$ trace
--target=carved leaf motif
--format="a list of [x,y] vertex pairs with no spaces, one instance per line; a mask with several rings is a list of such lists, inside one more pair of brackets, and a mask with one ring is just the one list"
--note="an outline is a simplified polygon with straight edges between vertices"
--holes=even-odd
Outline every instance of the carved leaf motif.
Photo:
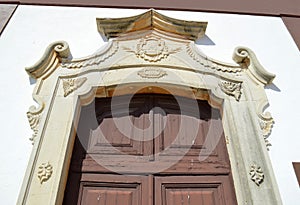
[[135,53],[136,56],[146,61],[153,62],[157,62],[168,57],[169,55],[180,51],[182,49],[179,47],[175,49],[171,50],[168,48],[163,40],[157,37],[153,36],[145,36],[147,37],[141,39],[137,45],[135,50],[127,47],[123,47],[124,51]]
[[29,123],[30,126],[33,131],[33,133],[31,137],[29,138],[32,142],[32,144],[34,144],[38,133],[38,129],[42,112],[44,108],[44,103],[42,103],[41,99],[40,99],[37,97],[35,97],[35,99],[38,103],[40,105],[36,108],[35,106],[31,106],[26,114],[27,114],[27,116]]
[[207,58],[209,57],[203,56],[195,51],[196,47],[191,47],[191,44],[187,44],[186,47],[187,54],[194,60],[202,65],[202,66],[210,68],[210,69],[219,71],[224,72],[233,73],[237,73],[242,71],[242,68],[238,66],[222,64],[223,63],[218,62],[215,60],[214,60]]
[[44,163],[40,165],[38,169],[38,173],[37,175],[39,179],[41,184],[46,181],[51,177],[53,170],[53,169],[52,165],[48,162],[46,163]]
[[62,67],[66,67],[70,69],[77,69],[89,66],[96,65],[97,65],[103,62],[111,57],[118,51],[119,47],[118,42],[113,42],[111,46],[107,51],[103,53],[103,52],[95,54],[94,55],[89,57],[86,59],[80,60],[80,59],[72,61],[67,61],[62,63]]
[[84,77],[82,78],[78,78],[64,79],[63,81],[64,97],[68,96],[71,93],[80,87],[87,79],[88,78]]
[[252,181],[255,182],[256,185],[259,186],[260,186],[261,183],[262,185],[264,178],[264,174],[260,166],[258,166],[255,164],[251,166],[249,174],[250,174],[251,178]]
[[146,68],[144,69],[143,69],[139,71],[138,70],[138,75],[142,77],[143,78],[160,78],[166,75],[167,75],[166,71],[164,71],[158,68]]
[[228,95],[231,96],[235,97],[235,98],[238,102],[241,96],[241,87],[242,83],[240,82],[234,82],[226,81],[222,81],[219,85],[222,91]]
[[34,143],[35,139],[37,136],[38,131],[38,127],[40,119],[40,113],[36,114],[32,113],[28,111],[27,113],[27,117],[31,128],[33,131],[32,137],[30,138],[29,138],[32,142],[33,145]]
[[274,124],[274,120],[270,115],[268,112],[268,118],[262,118],[262,117],[258,120],[260,120],[260,127],[263,133],[263,135],[266,145],[268,151],[269,151],[269,147],[273,145],[270,143],[268,139],[270,135]]

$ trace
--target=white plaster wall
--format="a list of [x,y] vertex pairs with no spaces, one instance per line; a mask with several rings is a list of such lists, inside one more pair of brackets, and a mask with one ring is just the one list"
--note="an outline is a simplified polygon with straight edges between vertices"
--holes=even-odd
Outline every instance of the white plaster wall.
[[[59,40],[66,40],[69,44],[74,57],[82,57],[92,53],[101,47],[104,43],[97,31],[95,17],[121,17],[140,14],[143,10],[62,7],[19,6],[16,12],[0,38],[0,89],[0,106],[1,140],[0,159],[1,163],[0,172],[0,196],[2,204],[15,204],[21,185],[31,150],[31,143],[28,139],[32,133],[28,124],[26,114],[28,107],[34,104],[31,95],[34,86],[30,82],[23,68],[33,65],[42,55],[45,49],[51,42]],[[207,35],[206,39],[199,41],[199,48],[208,55],[216,59],[231,62],[231,56],[235,47],[242,45],[251,48],[257,55],[262,65],[268,70],[277,75],[273,85],[268,87],[266,91],[271,105],[269,109],[276,121],[270,140],[273,145],[269,152],[283,201],[286,205],[300,204],[300,190],[292,166],[293,161],[300,161],[300,132],[298,124],[300,120],[300,113],[297,106],[300,95],[298,82],[300,59],[298,50],[280,18],[255,16],[190,12],[168,11],[161,11],[161,13],[177,18],[189,20],[208,21]]]

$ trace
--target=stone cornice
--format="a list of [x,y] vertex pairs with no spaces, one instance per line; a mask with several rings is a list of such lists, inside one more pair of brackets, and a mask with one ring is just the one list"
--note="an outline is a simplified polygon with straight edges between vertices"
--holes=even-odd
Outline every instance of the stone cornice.
[[186,38],[194,41],[204,36],[207,25],[207,22],[203,22],[189,21],[181,20],[168,17],[161,14],[152,9],[142,14],[135,16],[123,18],[97,18],[97,22],[98,30],[102,36],[108,39],[117,37],[124,34],[136,31],[153,29],[154,30],[159,30],[179,35]]

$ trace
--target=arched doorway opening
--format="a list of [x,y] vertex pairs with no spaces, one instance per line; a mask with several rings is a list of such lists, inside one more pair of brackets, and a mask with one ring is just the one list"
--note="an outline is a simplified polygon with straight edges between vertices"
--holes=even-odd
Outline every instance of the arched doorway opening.
[[137,205],[184,204],[188,205],[199,204],[237,204],[233,184],[229,159],[219,110],[210,106],[207,101],[171,95],[153,94],[138,94],[134,95],[124,95],[107,98],[97,98],[87,106],[82,107],[77,132],[64,199],[64,204],[108,204]]

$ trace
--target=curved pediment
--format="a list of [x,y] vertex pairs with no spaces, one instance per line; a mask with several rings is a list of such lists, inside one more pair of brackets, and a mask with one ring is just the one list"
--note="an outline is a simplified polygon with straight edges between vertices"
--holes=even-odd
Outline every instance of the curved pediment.
[[[42,77],[44,80],[54,73],[62,78],[68,78],[71,76],[77,76],[97,72],[104,76],[109,73],[111,82],[117,83],[116,79],[123,82],[119,75],[125,76],[133,72],[135,76],[140,76],[139,82],[148,79],[154,80],[159,79],[161,83],[169,83],[174,81],[173,77],[167,76],[167,73],[174,72],[178,76],[186,76],[185,85],[193,87],[199,86],[199,79],[204,79],[208,76],[213,76],[219,81],[226,80],[225,83],[215,81],[214,85],[221,84],[222,91],[238,100],[240,99],[241,91],[241,83],[247,78],[254,82],[264,85],[271,83],[275,75],[267,72],[259,63],[255,55],[250,49],[243,47],[239,47],[235,49],[233,56],[234,63],[227,63],[216,60],[207,56],[200,51],[195,44],[194,40],[204,35],[206,23],[202,22],[195,22],[179,20],[164,16],[152,10],[143,14],[133,17],[118,19],[97,19],[98,29],[105,35],[112,39],[102,49],[91,55],[83,58],[73,59],[68,46],[67,42],[56,42],[50,45],[46,50],[45,54],[37,64],[25,69],[30,76],[37,79]],[[180,80],[173,83],[182,83]],[[111,72],[115,70],[119,72]]]

